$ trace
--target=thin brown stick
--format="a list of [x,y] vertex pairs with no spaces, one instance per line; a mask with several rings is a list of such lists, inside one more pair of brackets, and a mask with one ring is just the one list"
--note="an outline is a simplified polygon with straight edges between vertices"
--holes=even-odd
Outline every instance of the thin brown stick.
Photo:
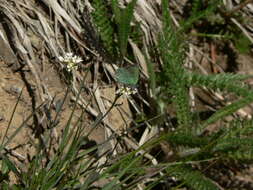
[[250,3],[253,3],[253,0],[246,0],[244,1],[238,5],[233,8],[233,9],[226,13],[227,18],[228,17],[230,17],[236,12],[237,12],[246,6]]

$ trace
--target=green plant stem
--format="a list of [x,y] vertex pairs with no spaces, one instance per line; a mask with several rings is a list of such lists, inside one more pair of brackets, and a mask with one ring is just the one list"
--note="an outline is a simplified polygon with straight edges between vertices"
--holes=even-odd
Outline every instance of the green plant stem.
[[19,95],[16,103],[12,112],[12,114],[10,118],[10,122],[9,120],[8,125],[2,140],[1,145],[2,146],[4,142],[5,137],[6,138],[8,131],[10,127],[10,125],[14,117],[14,115],[16,111],[17,106],[21,98],[21,97],[24,87],[23,87]]

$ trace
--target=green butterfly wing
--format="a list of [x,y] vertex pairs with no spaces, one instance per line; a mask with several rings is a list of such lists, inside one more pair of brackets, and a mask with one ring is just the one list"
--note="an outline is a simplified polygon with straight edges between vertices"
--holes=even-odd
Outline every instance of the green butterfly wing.
[[126,67],[117,69],[116,74],[115,74],[117,82],[119,82],[126,85],[132,86],[136,85],[139,79],[139,71],[138,67],[134,66],[129,66],[131,67]]

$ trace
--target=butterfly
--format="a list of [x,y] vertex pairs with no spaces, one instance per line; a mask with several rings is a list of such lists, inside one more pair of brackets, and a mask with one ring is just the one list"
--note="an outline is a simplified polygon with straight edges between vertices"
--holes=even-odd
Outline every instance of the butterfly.
[[137,66],[130,66],[126,67],[123,67],[116,70],[116,75],[115,73],[116,81],[130,87],[136,86],[137,82],[138,84],[139,76],[139,70]]

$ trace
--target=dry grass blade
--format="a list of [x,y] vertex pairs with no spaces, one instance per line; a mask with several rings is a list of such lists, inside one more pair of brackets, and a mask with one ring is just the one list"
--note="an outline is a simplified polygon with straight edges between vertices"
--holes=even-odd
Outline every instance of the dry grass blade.
[[17,70],[19,66],[18,65],[18,59],[17,59],[15,54],[12,49],[10,44],[7,38],[7,36],[4,30],[4,28],[2,24],[0,24],[0,46],[4,49],[6,50],[2,52],[1,51],[0,57],[1,59],[7,63],[7,64],[12,66],[13,70]]
[[144,75],[144,76],[148,78],[149,74],[148,73],[147,64],[145,58],[143,54],[136,44],[130,40],[130,42],[129,40],[131,47],[132,45],[133,52],[136,58],[136,59],[138,62]]
[[[49,1],[43,0],[44,3],[48,5],[48,7],[52,8],[55,14],[64,18],[69,24],[71,26],[80,34],[82,31],[80,26],[77,21],[74,21],[67,13],[59,4],[57,1]],[[60,21],[63,25],[63,21],[61,20]]]
[[238,2],[233,6],[234,3],[230,0],[226,2],[224,0],[225,7],[226,5],[229,11],[226,15],[244,34],[250,41],[253,45],[253,33],[252,29],[251,31],[247,29],[249,25],[253,25],[252,19],[248,19],[248,22],[243,24],[242,24],[234,18],[232,16],[238,12],[240,12],[240,14],[246,18],[248,17],[252,17],[253,11],[252,0],[247,0],[243,2]]
[[153,44],[157,44],[157,37],[158,31],[162,31],[160,30],[162,26],[161,23],[161,21],[157,15],[155,10],[154,9],[155,6],[159,5],[159,3],[157,0],[156,2],[152,1],[148,1],[140,0],[141,1],[137,1],[137,4],[135,9],[135,13],[134,15],[136,20],[141,23],[141,28],[144,33],[144,40],[147,44],[151,45]]

